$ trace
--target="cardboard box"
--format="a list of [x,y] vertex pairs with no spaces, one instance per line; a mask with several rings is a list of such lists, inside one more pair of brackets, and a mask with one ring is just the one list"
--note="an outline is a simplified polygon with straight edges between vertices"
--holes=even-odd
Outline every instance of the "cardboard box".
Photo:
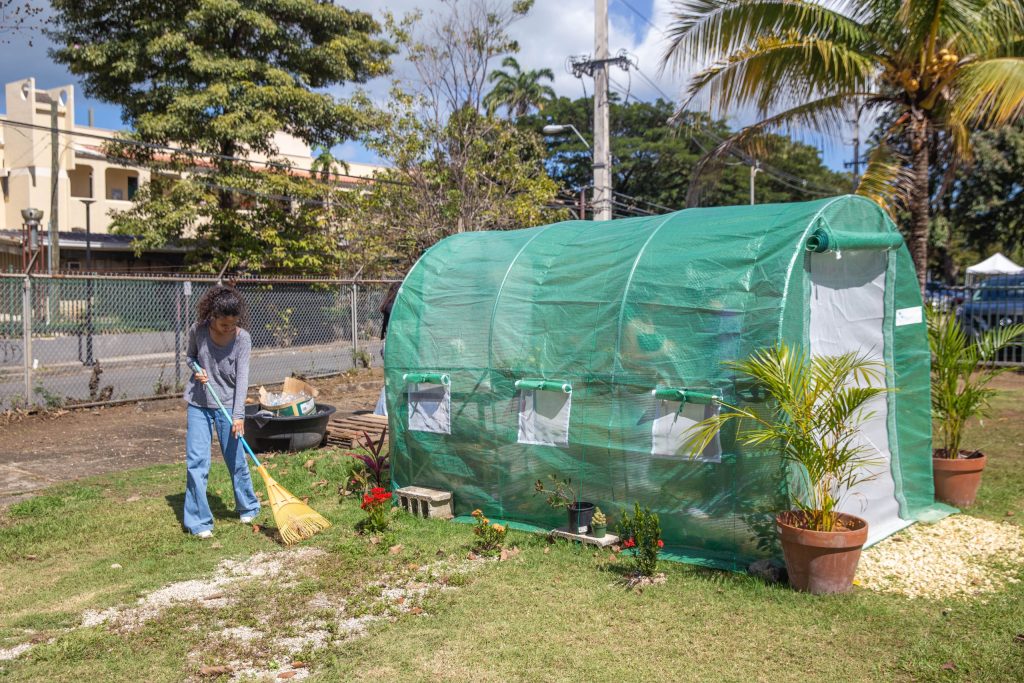
[[[284,378],[283,386],[280,392],[267,392],[263,386],[259,387],[260,405],[261,409],[267,410],[280,416],[295,416],[314,414],[316,406],[315,401],[319,394],[318,389],[303,381],[293,377]],[[306,394],[308,398],[277,405],[268,404],[269,393],[300,394]]]

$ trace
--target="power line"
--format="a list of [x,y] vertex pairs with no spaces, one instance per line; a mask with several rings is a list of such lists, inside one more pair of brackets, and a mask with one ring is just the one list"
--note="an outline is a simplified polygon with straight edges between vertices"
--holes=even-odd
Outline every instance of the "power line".
[[652,28],[660,33],[664,36],[665,34],[663,30],[658,27],[645,15],[638,10],[625,0],[615,0],[624,5]]

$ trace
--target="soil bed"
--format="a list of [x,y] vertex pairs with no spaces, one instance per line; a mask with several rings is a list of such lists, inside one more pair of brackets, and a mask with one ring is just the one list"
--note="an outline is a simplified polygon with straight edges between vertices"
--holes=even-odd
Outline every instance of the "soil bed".
[[[180,397],[163,400],[33,415],[0,427],[0,506],[28,498],[33,492],[55,484],[93,475],[156,464],[184,462],[185,414]],[[377,400],[382,382],[381,368],[311,380],[320,391],[320,401],[334,405],[341,416],[364,410],[372,410]],[[256,397],[256,390],[250,390],[250,396]]]

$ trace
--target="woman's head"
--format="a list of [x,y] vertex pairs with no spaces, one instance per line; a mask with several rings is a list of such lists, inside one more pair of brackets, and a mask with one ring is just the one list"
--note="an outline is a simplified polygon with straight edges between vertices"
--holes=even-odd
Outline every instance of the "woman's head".
[[219,332],[226,333],[233,331],[237,327],[246,325],[246,309],[245,300],[235,288],[221,285],[216,285],[202,295],[198,303],[198,318],[200,322],[207,322]]

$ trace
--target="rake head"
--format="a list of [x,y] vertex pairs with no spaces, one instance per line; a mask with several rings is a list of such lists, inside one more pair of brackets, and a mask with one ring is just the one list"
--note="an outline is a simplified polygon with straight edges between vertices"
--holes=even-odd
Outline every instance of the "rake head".
[[283,541],[287,546],[302,540],[308,539],[318,532],[331,526],[330,522],[306,504],[285,489],[268,474],[264,466],[256,468],[262,477],[267,488],[269,501],[273,515]]

